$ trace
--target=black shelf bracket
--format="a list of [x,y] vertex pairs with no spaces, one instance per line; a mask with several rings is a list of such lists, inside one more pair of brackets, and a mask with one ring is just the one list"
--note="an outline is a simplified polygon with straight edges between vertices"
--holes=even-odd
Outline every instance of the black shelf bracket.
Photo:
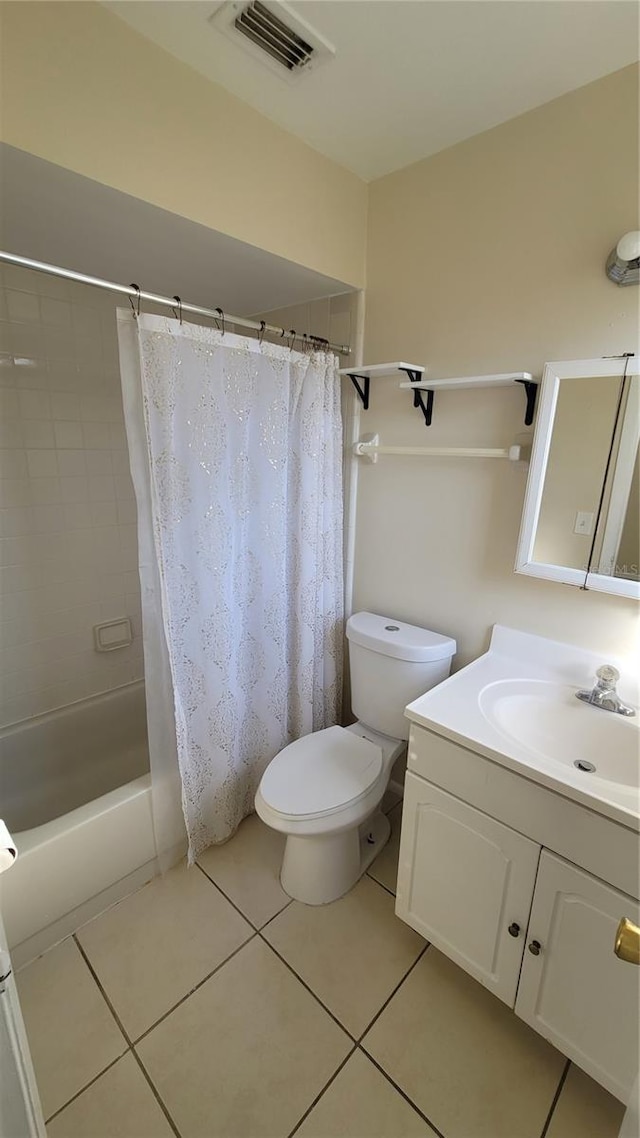
[[[434,398],[434,390],[428,390],[424,391],[417,389],[413,389],[413,406],[422,410],[424,417],[426,426],[430,426],[432,421],[433,406]],[[405,371],[411,383],[417,383],[421,381],[423,377],[422,373],[407,368],[399,370]],[[422,396],[426,394],[426,404]]]
[[530,380],[518,379],[515,382],[522,384],[524,388],[526,397],[526,405],[524,422],[526,426],[530,426],[533,422],[537,396],[538,388],[538,384]]
[[[348,374],[362,403],[364,411],[369,408],[370,380],[370,376],[349,372]],[[360,386],[359,380],[363,382],[363,387]]]

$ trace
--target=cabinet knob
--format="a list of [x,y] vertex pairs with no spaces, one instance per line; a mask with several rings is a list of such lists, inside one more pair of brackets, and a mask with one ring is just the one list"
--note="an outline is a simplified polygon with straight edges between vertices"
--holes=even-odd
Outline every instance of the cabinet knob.
[[541,945],[539,941],[535,940],[529,943],[528,948],[531,954],[535,956],[539,955],[541,951]]
[[516,939],[520,934],[521,930],[519,924],[514,922],[509,925],[508,930],[509,934]]

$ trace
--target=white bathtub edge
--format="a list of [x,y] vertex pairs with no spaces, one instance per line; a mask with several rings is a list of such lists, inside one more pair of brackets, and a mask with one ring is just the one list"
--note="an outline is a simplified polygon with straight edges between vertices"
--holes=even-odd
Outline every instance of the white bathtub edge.
[[[150,776],[146,775],[40,827],[15,835],[19,854],[16,863],[0,880],[0,892],[5,930],[11,951],[58,927],[60,922],[73,921],[72,931],[91,917],[77,913],[141,868],[157,861],[152,817]],[[53,943],[63,935],[52,932]],[[101,901],[103,909],[113,902]]]
[[60,918],[10,949],[15,972],[20,970],[46,951],[77,931],[84,925],[145,885],[160,873],[156,858],[138,868]]

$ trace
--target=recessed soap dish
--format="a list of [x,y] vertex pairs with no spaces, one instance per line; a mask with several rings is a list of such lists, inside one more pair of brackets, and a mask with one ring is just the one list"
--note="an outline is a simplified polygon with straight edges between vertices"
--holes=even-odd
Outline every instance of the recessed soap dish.
[[107,652],[132,645],[133,635],[130,617],[125,617],[114,620],[100,623],[93,627],[95,651],[100,652]]

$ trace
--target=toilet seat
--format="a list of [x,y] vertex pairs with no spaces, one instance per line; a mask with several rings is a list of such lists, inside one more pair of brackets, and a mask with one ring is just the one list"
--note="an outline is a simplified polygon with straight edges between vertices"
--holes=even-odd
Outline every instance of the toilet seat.
[[379,777],[383,766],[382,747],[342,727],[334,726],[308,735],[286,746],[271,762],[264,773],[260,786],[260,793],[264,802],[282,818],[294,820],[320,818],[356,803],[366,795]]

